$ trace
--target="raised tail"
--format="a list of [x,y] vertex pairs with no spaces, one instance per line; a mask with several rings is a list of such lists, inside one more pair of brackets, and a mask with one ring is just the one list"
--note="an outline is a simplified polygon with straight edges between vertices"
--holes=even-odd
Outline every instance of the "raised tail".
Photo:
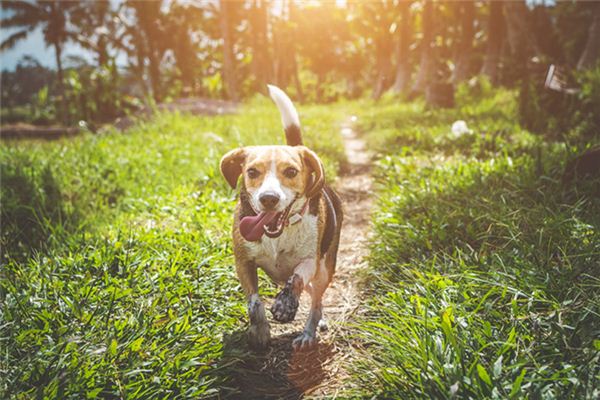
[[268,87],[270,96],[277,106],[280,112],[283,125],[286,137],[286,141],[288,145],[292,146],[303,145],[298,114],[291,100],[282,90],[275,86],[271,85],[267,85]]

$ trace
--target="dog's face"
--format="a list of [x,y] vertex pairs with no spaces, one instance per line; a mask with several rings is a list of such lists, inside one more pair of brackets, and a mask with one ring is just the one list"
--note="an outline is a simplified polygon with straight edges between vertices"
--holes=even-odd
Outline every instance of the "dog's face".
[[236,187],[238,179],[242,174],[244,186],[249,196],[249,201],[256,212],[263,212],[272,211],[281,212],[291,205],[296,197],[305,196],[309,198],[316,194],[322,187],[324,183],[323,165],[314,152],[303,146],[253,146],[232,150],[223,157],[220,164],[222,173],[232,188]]

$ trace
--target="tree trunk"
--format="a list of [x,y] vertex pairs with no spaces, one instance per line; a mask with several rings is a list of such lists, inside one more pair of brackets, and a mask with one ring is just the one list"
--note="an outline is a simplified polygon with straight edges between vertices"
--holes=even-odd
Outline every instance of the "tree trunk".
[[59,104],[58,117],[59,121],[66,125],[69,123],[67,112],[67,107],[65,95],[64,80],[62,62],[61,58],[62,52],[61,45],[57,42],[54,43],[55,54],[57,67],[57,84],[58,92],[60,96],[61,100]]
[[399,94],[405,91],[408,85],[410,78],[409,48],[410,44],[411,22],[409,13],[410,1],[400,1],[398,5],[400,14],[400,21],[401,27],[396,49],[396,58],[397,60],[395,81],[393,87],[393,92]]
[[486,55],[485,56],[484,63],[481,70],[481,74],[488,76],[492,84],[498,84],[498,70],[500,62],[500,56],[504,39],[504,18],[502,6],[502,3],[497,1],[490,1],[490,11],[487,28],[488,32]]
[[152,90],[153,94],[153,98],[158,102],[162,99],[162,93],[160,67],[160,60],[157,55],[156,49],[152,48],[154,46],[149,43],[148,55],[149,65],[149,72]]
[[457,47],[455,62],[455,67],[451,79],[453,84],[459,83],[469,78],[472,72],[472,58],[473,48],[474,30],[475,6],[473,2],[470,1],[466,2],[456,3],[457,10],[461,21],[461,37]]
[[586,45],[577,65],[577,70],[582,70],[592,68],[596,66],[600,59],[600,4],[594,4],[594,17],[589,29]]
[[[379,99],[392,83],[392,62],[393,38],[389,31],[389,26],[384,21],[380,21],[384,28],[380,30],[378,35],[375,35],[376,60],[376,68],[377,76],[376,76],[373,88],[372,98],[376,100]],[[386,14],[391,12],[388,3],[384,1],[381,3],[382,9],[381,11]]]
[[[297,96],[300,101],[303,101],[304,99],[303,91],[299,74],[298,61],[296,48],[297,38],[297,23],[293,23],[294,27],[291,36],[291,43],[290,48],[291,52],[292,72],[293,78],[296,88]],[[295,22],[297,17],[296,10],[293,0],[289,4],[289,18],[291,22]]]
[[372,96],[372,98],[376,100],[380,98],[390,85],[392,72],[391,57],[391,41],[387,34],[382,39],[381,37],[378,45],[377,56],[378,75],[377,75]]
[[225,0],[220,0],[220,27],[223,40],[223,64],[222,73],[226,94],[229,99],[235,101],[239,100],[239,96],[237,88],[235,73],[235,62],[234,57],[232,32],[229,19],[231,14],[229,9],[232,3]]
[[535,40],[528,27],[528,10],[524,1],[512,2],[504,3],[507,26],[507,35],[512,55],[517,63],[517,69],[521,74],[526,67],[527,61],[532,55],[537,53]]
[[434,5],[431,0],[425,0],[422,18],[423,37],[421,43],[421,59],[418,73],[411,91],[414,93],[424,93],[427,86],[431,81],[433,77],[435,65],[435,50],[433,46],[433,21]]
[[271,74],[269,51],[269,46],[267,34],[268,26],[268,17],[266,0],[254,0],[252,5],[249,19],[251,24],[253,53],[252,58],[252,68],[256,81],[256,90],[266,93],[266,84],[270,82]]

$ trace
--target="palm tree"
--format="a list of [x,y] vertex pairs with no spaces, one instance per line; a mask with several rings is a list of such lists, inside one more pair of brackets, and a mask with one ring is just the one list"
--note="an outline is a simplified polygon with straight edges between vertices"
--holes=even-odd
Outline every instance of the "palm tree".
[[73,1],[59,1],[37,0],[33,2],[14,0],[2,1],[2,9],[11,12],[9,16],[2,19],[1,24],[3,28],[17,28],[19,29],[0,44],[0,51],[14,47],[18,41],[25,38],[38,27],[42,28],[44,39],[47,45],[54,47],[57,67],[57,71],[58,91],[61,96],[61,119],[66,116],[66,111],[64,100],[63,70],[61,59],[63,45],[69,40],[69,33],[67,29],[67,21],[69,11],[77,7],[78,3]]

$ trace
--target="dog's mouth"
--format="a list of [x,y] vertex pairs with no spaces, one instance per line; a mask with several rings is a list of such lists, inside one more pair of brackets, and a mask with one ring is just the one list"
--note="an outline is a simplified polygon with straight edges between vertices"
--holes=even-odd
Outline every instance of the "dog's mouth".
[[286,209],[280,212],[272,211],[264,211],[259,213],[255,216],[247,216],[241,219],[239,228],[242,236],[248,241],[259,241],[263,234],[271,238],[279,237],[282,233],[293,202]]

